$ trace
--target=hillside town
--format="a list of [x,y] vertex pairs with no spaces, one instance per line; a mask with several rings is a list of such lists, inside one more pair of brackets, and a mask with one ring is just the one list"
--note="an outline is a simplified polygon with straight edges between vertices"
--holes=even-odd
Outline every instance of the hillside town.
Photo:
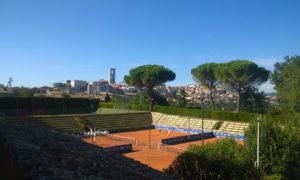
[[[46,86],[34,88],[34,96],[57,97],[61,97],[65,96],[72,97],[89,97],[96,98],[103,101],[107,93],[110,97],[117,96],[134,96],[138,92],[138,88],[131,86],[129,86],[123,82],[117,83],[116,80],[116,68],[109,68],[108,79],[101,79],[92,81],[80,80],[67,80],[64,82],[57,82],[53,83],[51,87]],[[154,88],[158,93],[166,97],[170,101],[174,101],[180,90],[184,90],[186,93],[186,100],[191,103],[201,103],[201,98],[205,98],[203,100],[209,102],[210,100],[209,96],[210,90],[198,83],[188,84],[184,86],[168,86],[163,84]],[[237,93],[229,89],[223,88],[222,86],[218,86],[213,92],[213,96],[216,102],[225,102],[223,103],[233,102],[237,100]],[[16,92],[20,91],[24,87],[11,87],[12,81],[13,81],[11,77],[8,82],[7,86],[0,84],[0,97],[14,96]],[[271,93],[266,95],[266,100],[273,104],[277,104],[277,99],[275,95]]]

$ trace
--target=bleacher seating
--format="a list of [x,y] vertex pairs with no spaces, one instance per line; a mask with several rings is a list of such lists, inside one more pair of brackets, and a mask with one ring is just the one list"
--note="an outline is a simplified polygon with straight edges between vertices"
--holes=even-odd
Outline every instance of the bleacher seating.
[[[97,129],[110,131],[125,130],[144,128],[148,128],[152,123],[151,114],[146,112],[147,113],[140,113],[120,114],[90,115],[84,114],[86,115],[79,115],[85,118],[94,122]],[[63,132],[70,133],[77,133],[81,131],[78,124],[75,120],[75,116],[71,115],[53,115],[49,116],[39,116],[17,117],[11,117],[4,119],[7,121],[18,122],[33,128],[37,126],[49,127]]]
[[[152,112],[153,123],[156,124],[164,125],[175,126],[186,128],[202,129],[202,120],[198,118],[191,117],[191,118],[185,116],[181,116],[169,115],[160,113]],[[214,125],[217,121],[216,120],[204,119],[203,128],[204,130],[208,131],[212,130]]]
[[224,121],[222,125],[219,130],[219,131],[224,132],[231,133],[244,134],[245,129],[246,129],[250,126],[248,125],[250,124],[241,122],[236,122]]
[[[154,124],[160,125],[175,126],[185,128],[198,129],[202,129],[202,122],[201,118],[190,117],[180,116],[171,115],[154,112],[152,112],[153,125]],[[221,127],[217,131],[222,132],[229,133],[240,134],[244,134],[245,129],[249,128],[249,123],[239,122],[224,121]],[[213,129],[214,124],[219,120],[206,119],[204,119],[203,128],[206,131],[215,131],[217,130],[213,130]]]
[[[80,115],[89,120],[94,121],[97,129],[102,130],[115,131],[122,130],[126,130],[148,128],[152,124],[194,129],[201,130],[202,128],[202,122],[201,118],[182,116],[170,115],[154,112],[150,113],[146,112],[136,113],[112,114],[104,114],[100,115],[98,114],[92,115],[90,114]],[[49,115],[47,116],[39,116],[17,117],[8,117],[4,119],[7,121],[17,121],[21,123],[25,123],[31,127],[38,126],[50,127],[55,129],[61,131],[68,133],[77,133],[81,131],[76,121],[74,115]],[[244,134],[245,129],[249,127],[249,123],[238,122],[224,121],[221,127],[216,131],[220,132],[238,134]],[[215,131],[213,127],[217,120],[208,119],[204,119],[203,129],[207,132],[211,131]]]
[[55,115],[51,116],[39,116],[19,117],[10,117],[5,120],[10,121],[12,121],[22,123],[30,127],[40,126],[39,127],[43,126],[44,127],[49,127],[63,132],[70,133],[75,133],[80,131],[78,124],[74,121],[74,116],[68,115]]
[[147,128],[152,125],[152,123],[151,114],[147,112],[142,112],[144,113],[134,113],[114,114],[94,115],[90,115],[84,116],[90,120],[94,121],[97,129],[104,130],[112,131],[115,130],[123,130],[139,128]]

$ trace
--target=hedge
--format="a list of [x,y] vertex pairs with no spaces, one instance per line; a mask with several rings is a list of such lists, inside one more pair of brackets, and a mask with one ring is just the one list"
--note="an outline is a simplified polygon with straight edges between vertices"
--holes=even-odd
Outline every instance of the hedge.
[[149,105],[145,104],[131,104],[130,107],[131,110],[136,110],[145,111],[149,111],[150,108]]
[[136,110],[145,111],[149,111],[149,105],[145,104],[135,104],[119,103],[100,103],[100,107],[104,108],[108,108],[123,109]]
[[239,121],[248,122],[254,119],[255,115],[254,114],[246,113],[236,113],[230,112],[216,111],[202,110],[198,109],[178,108],[162,106],[155,106],[154,111],[163,113],[167,114],[171,114],[176,115],[183,116],[202,117],[202,113],[203,114],[203,118],[210,119],[224,120],[235,121]]
[[[234,112],[218,111],[203,110],[199,109],[182,108],[178,108],[167,106],[160,106],[156,105],[152,108],[154,112],[158,112],[168,114],[183,116],[200,117],[202,117],[202,112],[203,114],[203,118],[229,121],[248,122],[255,121],[257,116],[256,114],[252,113],[238,113]],[[287,116],[279,115],[277,115],[261,114],[262,120],[267,119],[283,122],[286,120]],[[135,110],[140,110],[149,111],[149,105],[141,104],[131,104],[128,109]],[[115,108],[121,107],[111,104],[106,103],[103,107],[103,103],[100,107]]]
[[[229,121],[250,122],[256,120],[257,114],[251,113],[244,113],[242,112],[238,113],[234,112],[218,111],[213,111],[205,110],[201,111],[200,109],[178,108],[171,107],[165,106],[154,106],[154,111],[163,113],[183,116],[202,117],[202,112],[203,114],[203,118],[221,120]],[[276,121],[284,122],[287,118],[287,116],[280,115],[276,115],[262,114],[261,116],[262,120],[266,119],[270,119]]]
[[100,103],[100,107],[105,108],[114,108],[114,104],[112,103]]

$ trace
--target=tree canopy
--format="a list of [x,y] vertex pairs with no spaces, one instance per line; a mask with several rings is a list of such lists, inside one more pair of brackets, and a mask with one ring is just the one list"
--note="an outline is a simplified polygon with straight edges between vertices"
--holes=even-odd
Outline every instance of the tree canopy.
[[154,87],[162,84],[168,81],[171,81],[175,79],[176,75],[173,71],[163,66],[157,65],[143,65],[141,66],[140,66],[130,70],[129,75],[126,75],[124,78],[125,83],[131,86],[135,86],[139,88],[143,88],[145,87],[149,89],[153,89]]
[[255,113],[259,113],[263,114],[267,113],[270,107],[270,103],[266,100],[266,96],[264,92],[259,92],[257,88],[255,87],[247,87],[249,88],[245,88],[244,91],[241,96],[241,111],[244,112]]
[[107,92],[104,99],[104,100],[106,103],[110,102],[112,100],[109,94]]
[[186,107],[188,102],[187,101],[186,97],[188,96],[188,95],[184,89],[179,89],[179,91],[176,96],[175,100],[176,102],[176,106],[180,107],[181,108]]
[[[297,179],[300,175],[300,145],[299,130],[295,123],[292,119],[288,119],[282,122],[275,121],[264,119],[260,123],[260,169],[266,176],[271,175],[276,175],[285,179]],[[245,133],[246,139],[246,143],[245,143],[253,163],[256,159],[257,137],[257,123],[253,122]]]
[[218,64],[216,63],[208,63],[200,65],[199,66],[191,70],[191,73],[195,81],[199,83],[204,86],[210,90],[210,94],[212,105],[213,103],[213,107],[215,110],[215,105],[213,97],[213,90],[215,89],[219,82],[215,74],[216,69],[218,66]]
[[260,85],[268,80],[269,76],[269,71],[262,67],[260,67],[256,64],[250,61],[246,60],[234,60],[227,63],[225,63],[219,66],[216,71],[217,78],[225,85],[236,91],[237,91],[238,94],[237,111],[240,112],[240,100],[241,94],[246,88],[251,87],[255,87]]
[[161,105],[169,105],[165,97],[162,96],[156,92],[152,89],[156,86],[161,85],[167,81],[171,81],[175,79],[176,75],[173,71],[163,66],[157,65],[143,65],[130,70],[129,75],[124,76],[124,79],[125,83],[131,86],[134,86],[140,89],[146,88],[146,95],[155,101],[153,102]]
[[300,56],[294,56],[290,57],[288,56],[284,58],[284,62],[275,64],[274,72],[271,75],[271,80],[274,85],[279,97],[280,101],[284,104],[287,109],[286,110],[292,113],[299,113],[300,111]]

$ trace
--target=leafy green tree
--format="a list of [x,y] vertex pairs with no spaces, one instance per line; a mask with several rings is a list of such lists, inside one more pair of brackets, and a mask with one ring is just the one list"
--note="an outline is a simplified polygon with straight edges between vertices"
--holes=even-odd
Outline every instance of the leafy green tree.
[[33,97],[34,95],[34,91],[32,89],[28,88],[22,88],[18,91],[20,92],[17,92],[17,95],[23,97]]
[[148,96],[158,103],[159,103],[161,96],[157,96],[157,93],[152,89],[156,86],[161,85],[166,82],[174,80],[176,76],[174,72],[171,70],[162,66],[158,65],[143,65],[130,70],[129,75],[124,76],[124,80],[126,84],[137,87],[137,88],[141,89],[145,88]]
[[186,97],[187,99],[187,94],[184,89],[180,89],[178,94],[177,94],[175,99],[176,101],[177,106],[181,107],[182,108],[187,106],[187,102]]
[[57,89],[62,88],[66,88],[66,84],[64,83],[56,82],[58,83],[53,83],[53,88]]
[[126,96],[116,95],[111,98],[112,103],[118,103],[116,104],[120,103],[123,104],[121,103],[126,103],[127,104],[131,102],[131,101],[130,97]]
[[277,63],[273,66],[275,66],[273,73],[271,75],[271,80],[274,85],[277,92],[277,94],[282,105],[282,106],[287,113],[300,113],[300,56],[294,56],[290,57],[288,56],[284,58],[284,62],[280,63]]
[[198,146],[192,146],[186,151],[178,156],[176,159],[166,171],[167,172],[179,178],[184,180],[193,179],[197,180],[198,179],[202,180],[203,179],[259,179],[259,175],[258,171],[254,168],[250,158],[248,158],[248,152],[244,146],[238,144],[232,139],[224,139],[226,140],[221,140],[215,143],[205,145],[204,147]]
[[[293,121],[287,119],[284,123],[280,122],[272,121],[267,119],[263,119],[260,123],[260,169],[266,176],[275,175],[281,177],[284,179],[297,179],[300,175],[300,145],[299,130]],[[246,146],[249,152],[249,155],[252,159],[253,163],[256,159],[257,137],[257,124],[253,122],[245,133],[246,139]]]
[[245,89],[243,94],[241,96],[241,111],[245,112],[254,113],[258,113],[263,114],[267,113],[268,110],[270,106],[270,104],[271,103],[267,102],[264,92],[259,92],[257,88],[253,87],[249,87]]
[[111,101],[111,98],[107,92],[104,99],[104,101],[107,103]]
[[132,103],[137,104],[147,104],[150,102],[146,99],[149,98],[146,96],[148,96],[145,90],[139,90],[136,94],[136,95],[132,97]]
[[149,105],[149,93],[151,93],[151,95],[150,96],[156,101],[153,103],[161,105],[169,106],[169,104],[165,97],[165,96],[162,95],[153,90],[154,91],[148,92],[148,90],[146,89],[142,89],[137,92],[136,95],[130,98],[130,103],[135,104],[145,105]]
[[191,73],[194,79],[202,85],[209,89],[210,90],[210,94],[211,102],[213,106],[214,111],[215,109],[215,104],[213,96],[213,91],[219,83],[219,81],[216,77],[215,72],[218,65],[217,63],[207,63],[205,64],[199,65],[199,66],[191,70]]
[[237,107],[237,111],[240,112],[241,95],[247,88],[252,87],[256,87],[267,81],[269,77],[269,71],[262,67],[260,67],[256,64],[250,61],[246,60],[234,60],[227,63],[225,63],[219,66],[216,71],[217,78],[225,85],[236,91],[238,94]]
[[86,117],[78,115],[75,115],[74,118],[74,120],[77,124],[81,132],[79,133],[83,133],[90,130],[90,128],[96,127],[95,126],[95,125],[94,121],[90,120],[89,121]]

